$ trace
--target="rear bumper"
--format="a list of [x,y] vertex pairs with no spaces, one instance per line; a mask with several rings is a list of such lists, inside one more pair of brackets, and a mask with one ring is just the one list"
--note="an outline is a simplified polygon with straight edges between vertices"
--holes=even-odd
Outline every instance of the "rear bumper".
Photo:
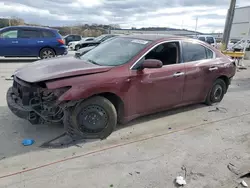
[[65,45],[61,45],[63,46],[57,47],[55,48],[56,54],[57,55],[67,55],[68,53],[67,47]]
[[10,87],[7,92],[6,98],[7,102],[9,108],[12,112],[13,113],[20,118],[25,119],[29,119],[29,117],[31,110],[26,108],[23,106],[21,104],[18,97],[16,96],[12,90],[12,87]]

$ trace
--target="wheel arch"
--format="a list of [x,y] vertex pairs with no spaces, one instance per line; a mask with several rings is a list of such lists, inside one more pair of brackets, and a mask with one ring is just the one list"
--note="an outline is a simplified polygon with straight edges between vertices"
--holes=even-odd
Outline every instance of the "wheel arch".
[[223,80],[225,82],[226,86],[226,93],[230,84],[230,80],[226,75],[222,75],[220,76],[215,80],[219,79]]
[[56,50],[50,46],[46,46],[42,47],[39,51],[38,57],[39,56],[40,56],[41,51],[46,48],[52,49],[54,51],[55,55],[57,55],[56,52]]
[[113,93],[109,92],[102,92],[104,93],[99,93],[93,96],[101,96],[107,99],[114,105],[117,112],[118,117],[118,121],[119,123],[123,123],[124,111],[124,103],[122,99],[117,95]]

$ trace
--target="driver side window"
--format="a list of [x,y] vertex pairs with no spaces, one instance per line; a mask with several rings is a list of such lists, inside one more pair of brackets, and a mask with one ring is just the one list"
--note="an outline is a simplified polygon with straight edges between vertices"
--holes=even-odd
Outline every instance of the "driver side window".
[[157,46],[152,50],[145,56],[145,59],[156,59],[162,61],[163,65],[169,65],[179,63],[179,42],[168,42],[161,44]]
[[18,30],[10,30],[6,31],[2,33],[1,33],[0,37],[3,38],[13,38],[11,39],[16,38],[17,38],[18,34]]

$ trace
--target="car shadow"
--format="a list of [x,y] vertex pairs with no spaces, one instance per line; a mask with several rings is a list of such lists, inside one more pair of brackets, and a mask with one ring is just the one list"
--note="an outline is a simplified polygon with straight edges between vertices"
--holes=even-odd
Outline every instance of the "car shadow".
[[[12,113],[7,106],[2,106],[0,109],[0,161],[9,157],[10,157],[26,153],[32,151],[44,150],[47,147],[40,147],[43,145],[56,138],[64,133],[63,125],[32,125],[26,120],[21,119],[12,114]],[[198,103],[197,105],[193,105],[157,113],[150,115],[138,118],[124,125],[118,125],[116,131],[137,124],[154,120],[160,118],[198,109],[206,106]],[[73,144],[69,146],[81,144],[87,144],[93,142],[98,142],[101,140],[93,140],[79,139]],[[23,139],[32,139],[35,141],[33,145],[27,146],[23,146],[22,143]],[[64,147],[60,147],[60,143],[59,146],[54,148],[64,148],[68,146],[66,145]]]
[[161,118],[173,115],[180,113],[181,113],[194,110],[201,108],[208,107],[204,104],[192,104],[194,105],[183,106],[185,107],[180,107],[170,110],[168,110],[152,114],[145,116],[140,117],[135,119],[131,121],[126,124],[118,124],[117,129],[115,130],[119,130],[127,127],[146,122],[155,120]]
[[[7,106],[1,106],[0,109],[0,160],[13,156],[23,154],[28,152],[37,150],[41,150],[40,145],[47,141],[52,139],[56,137],[64,132],[63,125],[32,125],[26,120],[21,119],[17,117],[9,110]],[[32,139],[35,141],[33,145],[29,146],[23,146],[22,143],[23,139]]]
[[40,60],[35,58],[30,59],[20,58],[3,58],[5,59],[0,59],[0,63],[29,63],[34,62],[38,60]]

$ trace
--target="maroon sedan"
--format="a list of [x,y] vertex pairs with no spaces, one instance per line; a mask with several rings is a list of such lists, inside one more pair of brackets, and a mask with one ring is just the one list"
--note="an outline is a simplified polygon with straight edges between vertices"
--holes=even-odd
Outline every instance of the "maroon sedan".
[[220,102],[225,94],[236,71],[235,64],[227,57],[211,46],[201,41],[182,37],[158,35],[134,35],[120,37],[102,44],[78,58],[72,57],[64,57],[38,61],[14,72],[14,84],[8,91],[7,96],[8,105],[14,114],[29,121],[33,124],[48,123],[63,123],[67,132],[71,134],[79,134],[86,138],[105,138],[110,135],[116,126],[117,122],[124,123],[141,116],[165,110],[195,103],[204,103],[209,104]]

